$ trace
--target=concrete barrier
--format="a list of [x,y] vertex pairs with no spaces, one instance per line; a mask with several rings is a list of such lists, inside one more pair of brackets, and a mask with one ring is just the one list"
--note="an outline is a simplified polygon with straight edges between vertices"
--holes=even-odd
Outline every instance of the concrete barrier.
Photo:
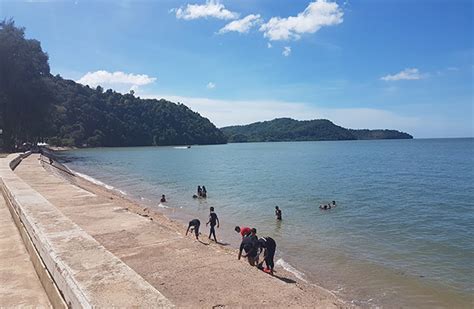
[[21,153],[13,155],[13,159],[9,162],[9,166],[11,170],[14,170],[21,162],[24,158],[28,157],[31,153],[31,151],[28,151],[24,153]]
[[108,307],[159,307],[166,308],[173,307],[170,301],[128,266],[107,250],[41,195],[24,182],[12,171],[27,154],[16,154],[0,160],[0,185],[8,205],[14,210],[33,245],[68,307],[77,308]]

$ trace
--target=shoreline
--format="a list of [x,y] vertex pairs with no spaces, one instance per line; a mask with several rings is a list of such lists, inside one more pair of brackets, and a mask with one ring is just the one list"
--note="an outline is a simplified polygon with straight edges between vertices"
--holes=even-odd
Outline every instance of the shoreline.
[[[176,208],[167,206],[144,197],[131,195],[124,191],[109,184],[103,182],[88,175],[76,171],[64,165],[70,171],[78,177],[81,181],[74,183],[87,191],[105,191],[113,196],[134,204],[136,207],[133,211],[139,215],[156,219],[152,215],[162,216],[171,222],[181,226],[181,229],[177,232],[182,233],[187,227],[187,222],[195,217],[191,212],[181,208]],[[285,271],[301,281],[308,284],[313,284],[323,289],[337,297],[332,291],[306,279],[306,274],[302,271],[296,268],[281,257],[277,252],[275,255],[275,265],[282,267]],[[237,235],[237,240],[241,235],[223,233],[218,231],[219,236],[218,238],[220,245],[225,245],[224,249],[229,250],[235,254],[239,251],[239,241],[235,241],[235,237],[231,237]],[[206,239],[207,231],[207,227],[201,226],[201,239]],[[224,224],[229,222],[221,220]]]
[[[125,208],[127,211],[148,219],[162,226],[173,230],[185,238],[184,233],[187,226],[184,219],[173,218],[169,214],[165,214],[166,209],[157,209],[157,206],[151,206],[124,192],[105,183],[94,183],[90,176],[75,172],[76,177],[69,175],[62,170],[55,167],[53,173],[68,182],[85,190],[114,201],[115,205]],[[298,275],[298,271],[291,272],[281,266],[286,262],[276,262],[276,277],[287,285],[291,285],[295,286],[306,294],[310,298],[315,297],[326,304],[322,307],[355,308],[358,306],[346,302],[332,292],[316,284],[307,282],[305,279]],[[231,255],[236,261],[237,252],[236,248],[227,243],[220,245],[211,242],[208,246],[216,250],[220,254]],[[205,231],[199,238],[207,243],[207,236]],[[252,268],[246,262],[238,267]],[[186,237],[195,242],[194,235]],[[303,303],[296,306],[307,307]],[[222,236],[218,240],[223,241]],[[84,176],[91,178],[87,180]]]

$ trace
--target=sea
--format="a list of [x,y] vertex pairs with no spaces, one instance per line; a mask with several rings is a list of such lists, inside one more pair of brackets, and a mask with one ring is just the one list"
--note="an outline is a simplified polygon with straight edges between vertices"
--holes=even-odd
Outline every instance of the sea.
[[[214,207],[222,224],[216,234],[223,245],[238,246],[239,236],[234,231],[235,225],[255,227],[259,236],[271,236],[277,243],[276,263],[302,280],[324,287],[349,303],[369,308],[383,307],[440,308],[474,308],[474,138],[454,139],[434,139],[253,143],[182,147],[149,147],[81,149],[62,152],[61,156],[67,166],[90,180],[115,190],[184,223],[195,217],[206,223],[210,207]],[[193,199],[198,185],[206,185],[208,199]],[[283,211],[283,221],[277,221],[274,214],[276,204]],[[321,210],[319,206],[335,200],[337,206],[329,210]],[[166,195],[167,203],[159,203],[162,194]],[[203,236],[207,239],[207,231],[204,227]]]

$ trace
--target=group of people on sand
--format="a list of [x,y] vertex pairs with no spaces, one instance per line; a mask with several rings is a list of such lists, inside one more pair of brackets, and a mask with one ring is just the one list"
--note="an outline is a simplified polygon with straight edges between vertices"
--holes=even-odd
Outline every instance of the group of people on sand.
[[[268,273],[273,274],[274,270],[274,257],[276,249],[276,241],[270,237],[258,237],[256,228],[253,228],[236,226],[235,231],[240,234],[242,238],[238,255],[238,261],[242,257],[246,258],[251,266],[255,266],[260,269]],[[218,243],[216,236],[215,227],[219,228],[220,223],[217,215],[214,210],[214,207],[210,207],[210,211],[208,220],[206,226],[210,225],[209,238],[211,241],[213,236],[215,242]],[[196,239],[199,240],[200,231],[199,231],[201,223],[199,219],[192,219],[189,223],[185,235],[187,236],[190,232],[195,234]],[[275,210],[276,220],[282,220],[282,213],[278,206],[276,206]],[[263,263],[267,266],[263,269]]]
[[[269,273],[273,275],[274,269],[274,257],[276,250],[276,243],[274,239],[270,237],[258,237],[256,228],[242,227],[236,226],[235,231],[241,235],[242,239],[239,249],[238,260],[242,257],[246,258],[251,266],[255,266],[265,272]],[[266,266],[267,267],[263,268],[263,263],[265,262]],[[260,257],[261,255],[263,255],[261,260]]]
[[336,203],[337,202],[333,201],[330,203],[322,205],[324,204],[322,204],[318,207],[322,210],[331,210],[329,209],[334,208],[336,207]]
[[193,195],[193,198],[207,198],[207,190],[205,186],[203,184],[202,187],[198,185],[197,190],[197,195]]

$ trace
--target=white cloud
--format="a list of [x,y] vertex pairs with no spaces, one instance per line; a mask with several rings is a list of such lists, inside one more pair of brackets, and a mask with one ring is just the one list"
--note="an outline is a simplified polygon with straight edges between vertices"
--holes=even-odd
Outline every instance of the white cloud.
[[291,51],[291,47],[287,46],[285,46],[283,50],[282,55],[285,55],[283,56],[288,57],[291,53],[292,49]]
[[272,44],[269,42],[267,42],[267,48],[272,48]]
[[409,80],[418,80],[423,78],[423,76],[419,71],[417,68],[406,68],[400,72],[392,75],[387,75],[380,78],[381,80],[388,81]]
[[235,20],[229,23],[219,30],[218,34],[223,34],[232,31],[242,33],[248,33],[250,29],[256,25],[261,22],[260,15],[251,14],[239,20]]
[[212,82],[209,82],[206,86],[207,89],[214,89],[216,86],[216,84]]
[[119,71],[115,72],[110,72],[103,70],[93,72],[89,72],[80,78],[77,82],[91,87],[95,87],[99,85],[104,88],[107,89],[111,88],[117,91],[122,92],[127,92],[132,89],[135,90],[140,86],[148,85],[156,81],[156,77],[150,77],[144,74],[135,74],[131,73],[129,74]]
[[239,14],[225,9],[224,5],[219,2],[219,0],[207,0],[205,4],[188,4],[184,7],[171,10],[176,12],[176,18],[181,19],[190,20],[202,18],[206,18],[210,17],[227,20],[230,19],[235,19],[239,17]]
[[329,2],[326,0],[317,0],[310,3],[303,12],[298,13],[297,16],[291,16],[286,18],[274,17],[260,27],[260,31],[264,32],[264,37],[272,41],[281,40],[299,39],[303,33],[316,33],[321,27],[326,26],[336,25],[343,22],[343,13],[338,4],[334,2]]

